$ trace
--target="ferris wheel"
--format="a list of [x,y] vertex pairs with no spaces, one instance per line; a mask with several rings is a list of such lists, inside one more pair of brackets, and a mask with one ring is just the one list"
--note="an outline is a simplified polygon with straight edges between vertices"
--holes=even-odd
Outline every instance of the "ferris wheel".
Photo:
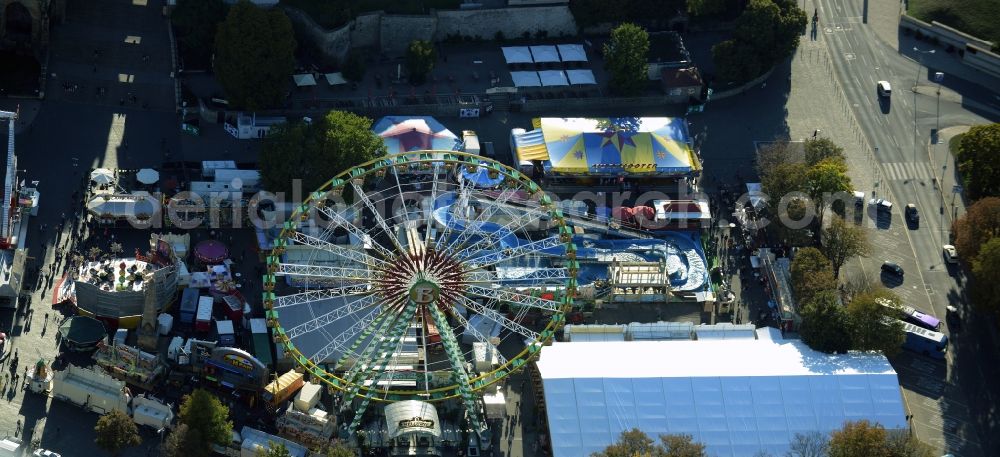
[[518,171],[479,156],[451,151],[421,151],[388,156],[344,171],[309,196],[285,223],[267,263],[264,303],[278,343],[314,377],[343,392],[345,405],[353,405],[349,433],[357,430],[370,403],[410,400],[463,402],[469,425],[480,434],[485,430],[477,399],[480,392],[526,365],[551,340],[573,304],[578,267],[571,229],[555,204],[535,183]]

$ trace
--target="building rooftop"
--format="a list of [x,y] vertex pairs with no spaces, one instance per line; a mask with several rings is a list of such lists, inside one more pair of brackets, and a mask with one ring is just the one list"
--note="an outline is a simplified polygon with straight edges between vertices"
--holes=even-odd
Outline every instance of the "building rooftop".
[[543,349],[537,365],[542,378],[554,457],[587,456],[616,441],[621,432],[636,427],[654,437],[660,434],[689,434],[705,445],[710,456],[751,456],[764,449],[772,455],[784,455],[794,434],[815,431],[825,433],[838,428],[847,420],[867,420],[880,423],[889,430],[906,428],[905,414],[896,374],[884,355],[873,353],[830,355],[816,352],[797,340],[783,340],[776,329],[760,329],[757,339],[626,341],[555,343]]

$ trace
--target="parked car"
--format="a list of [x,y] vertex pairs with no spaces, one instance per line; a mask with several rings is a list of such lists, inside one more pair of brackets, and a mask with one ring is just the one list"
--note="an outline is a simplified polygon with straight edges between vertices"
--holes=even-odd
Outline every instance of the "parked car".
[[869,200],[869,205],[875,206],[876,210],[881,211],[891,212],[892,207],[892,203],[885,199],[877,199],[873,198]]
[[953,332],[957,332],[961,330],[961,320],[959,315],[958,310],[955,306],[948,305],[946,308],[946,319],[948,323],[949,327]]
[[943,245],[943,254],[947,262],[954,264],[958,263],[959,257],[955,246],[951,245]]
[[61,457],[61,455],[55,452],[48,450],[42,449],[38,449],[31,455],[34,457]]
[[889,82],[884,80],[877,82],[877,91],[880,97],[891,98],[891,86]]
[[881,266],[881,270],[884,272],[896,275],[901,277],[904,275],[904,271],[902,267],[895,263],[889,261],[885,261]]

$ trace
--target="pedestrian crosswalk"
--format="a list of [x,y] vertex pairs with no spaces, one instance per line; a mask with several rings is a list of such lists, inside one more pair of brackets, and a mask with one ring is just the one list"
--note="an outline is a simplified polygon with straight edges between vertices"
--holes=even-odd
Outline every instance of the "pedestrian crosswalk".
[[930,180],[933,176],[929,163],[923,162],[893,162],[891,163],[883,163],[882,166],[888,180],[908,180],[912,179],[923,180]]

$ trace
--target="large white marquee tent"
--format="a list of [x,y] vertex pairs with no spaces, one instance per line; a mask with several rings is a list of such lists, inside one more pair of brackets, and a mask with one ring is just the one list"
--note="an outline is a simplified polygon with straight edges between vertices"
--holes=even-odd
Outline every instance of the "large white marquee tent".
[[907,426],[897,375],[884,356],[875,353],[830,355],[813,351],[797,340],[783,340],[775,329],[758,330],[758,339],[582,342],[554,343],[542,350],[537,366],[542,377],[553,457],[586,457],[616,441],[622,431],[638,428],[653,437],[663,434],[689,434],[706,445],[707,454],[723,457],[752,456],[762,450],[774,455],[784,455],[794,434],[816,431],[826,433],[841,427],[845,421],[866,420],[879,423],[888,429],[903,429]]

